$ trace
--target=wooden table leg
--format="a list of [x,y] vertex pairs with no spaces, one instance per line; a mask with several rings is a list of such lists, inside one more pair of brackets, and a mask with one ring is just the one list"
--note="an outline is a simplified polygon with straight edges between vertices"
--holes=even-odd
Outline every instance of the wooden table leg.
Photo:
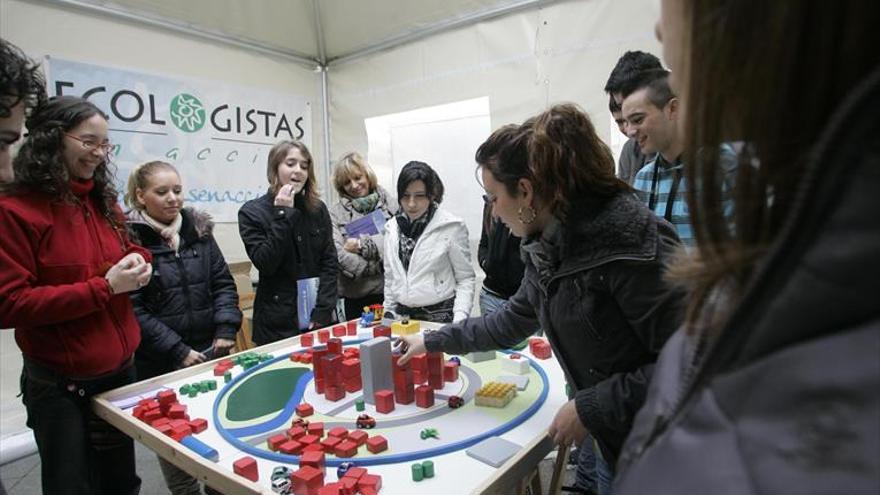
[[567,443],[562,445],[558,448],[556,459],[547,495],[559,495],[563,484],[563,479],[568,460],[570,449],[570,444]]

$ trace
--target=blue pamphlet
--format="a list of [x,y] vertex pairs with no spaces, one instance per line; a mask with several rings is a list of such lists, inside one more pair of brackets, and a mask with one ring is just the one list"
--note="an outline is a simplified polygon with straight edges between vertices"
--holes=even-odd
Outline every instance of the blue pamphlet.
[[316,305],[317,294],[319,286],[319,277],[308,278],[297,280],[297,303],[298,325],[300,330],[306,330],[309,326],[311,318],[311,314]]
[[382,211],[377,209],[371,213],[346,225],[344,229],[347,237],[352,238],[358,238],[362,235],[374,235],[379,234],[383,230],[386,220]]

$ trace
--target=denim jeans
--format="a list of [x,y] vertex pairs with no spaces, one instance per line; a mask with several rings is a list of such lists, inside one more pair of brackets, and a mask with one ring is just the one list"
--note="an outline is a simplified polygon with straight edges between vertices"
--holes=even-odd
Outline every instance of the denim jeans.
[[490,292],[486,289],[482,287],[479,297],[479,303],[481,315],[486,315],[500,309],[508,303],[507,299],[502,298]]
[[27,410],[27,425],[33,430],[41,461],[42,493],[56,495],[135,495],[139,493],[141,481],[135,471],[135,453],[132,439],[93,413],[90,402],[93,395],[133,382],[135,369],[131,366],[112,375],[93,380],[69,380],[26,361],[21,378],[22,399]]

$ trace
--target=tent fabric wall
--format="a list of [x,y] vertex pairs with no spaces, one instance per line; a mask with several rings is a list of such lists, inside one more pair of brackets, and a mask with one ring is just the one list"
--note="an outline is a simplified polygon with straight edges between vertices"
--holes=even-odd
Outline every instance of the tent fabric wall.
[[[641,0],[592,0],[556,3],[445,33],[379,54],[330,68],[330,74],[331,158],[335,159],[350,150],[367,151],[367,139],[364,122],[366,118],[485,96],[490,98],[491,128],[522,120],[539,112],[554,102],[576,102],[589,113],[601,137],[610,143],[612,137],[604,85],[619,56],[627,50],[640,49],[660,55],[659,43],[654,39],[653,24],[658,16],[658,3]],[[382,177],[391,177],[390,170],[403,164],[371,163]],[[466,170],[461,177],[473,178],[473,170]]]
[[[82,11],[48,6],[44,4],[17,0],[0,0],[0,36],[19,46],[32,57],[39,58],[48,55],[89,63],[133,69],[166,75],[220,81],[240,86],[296,94],[312,102],[312,150],[317,158],[324,156],[320,101],[320,79],[315,73],[300,65],[278,58],[175,34],[167,31],[94,15],[84,15]],[[226,259],[231,262],[247,259],[236,223],[220,223],[214,231]],[[320,184],[327,184],[322,167],[317,167]],[[264,174],[265,168],[261,165],[255,173]]]

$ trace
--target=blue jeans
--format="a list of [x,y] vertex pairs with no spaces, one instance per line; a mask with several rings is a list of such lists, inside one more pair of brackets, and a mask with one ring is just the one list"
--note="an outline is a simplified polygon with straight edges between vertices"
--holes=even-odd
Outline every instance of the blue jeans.
[[508,304],[507,299],[502,298],[492,293],[486,289],[482,287],[479,297],[479,304],[481,312],[483,316],[496,311]]

